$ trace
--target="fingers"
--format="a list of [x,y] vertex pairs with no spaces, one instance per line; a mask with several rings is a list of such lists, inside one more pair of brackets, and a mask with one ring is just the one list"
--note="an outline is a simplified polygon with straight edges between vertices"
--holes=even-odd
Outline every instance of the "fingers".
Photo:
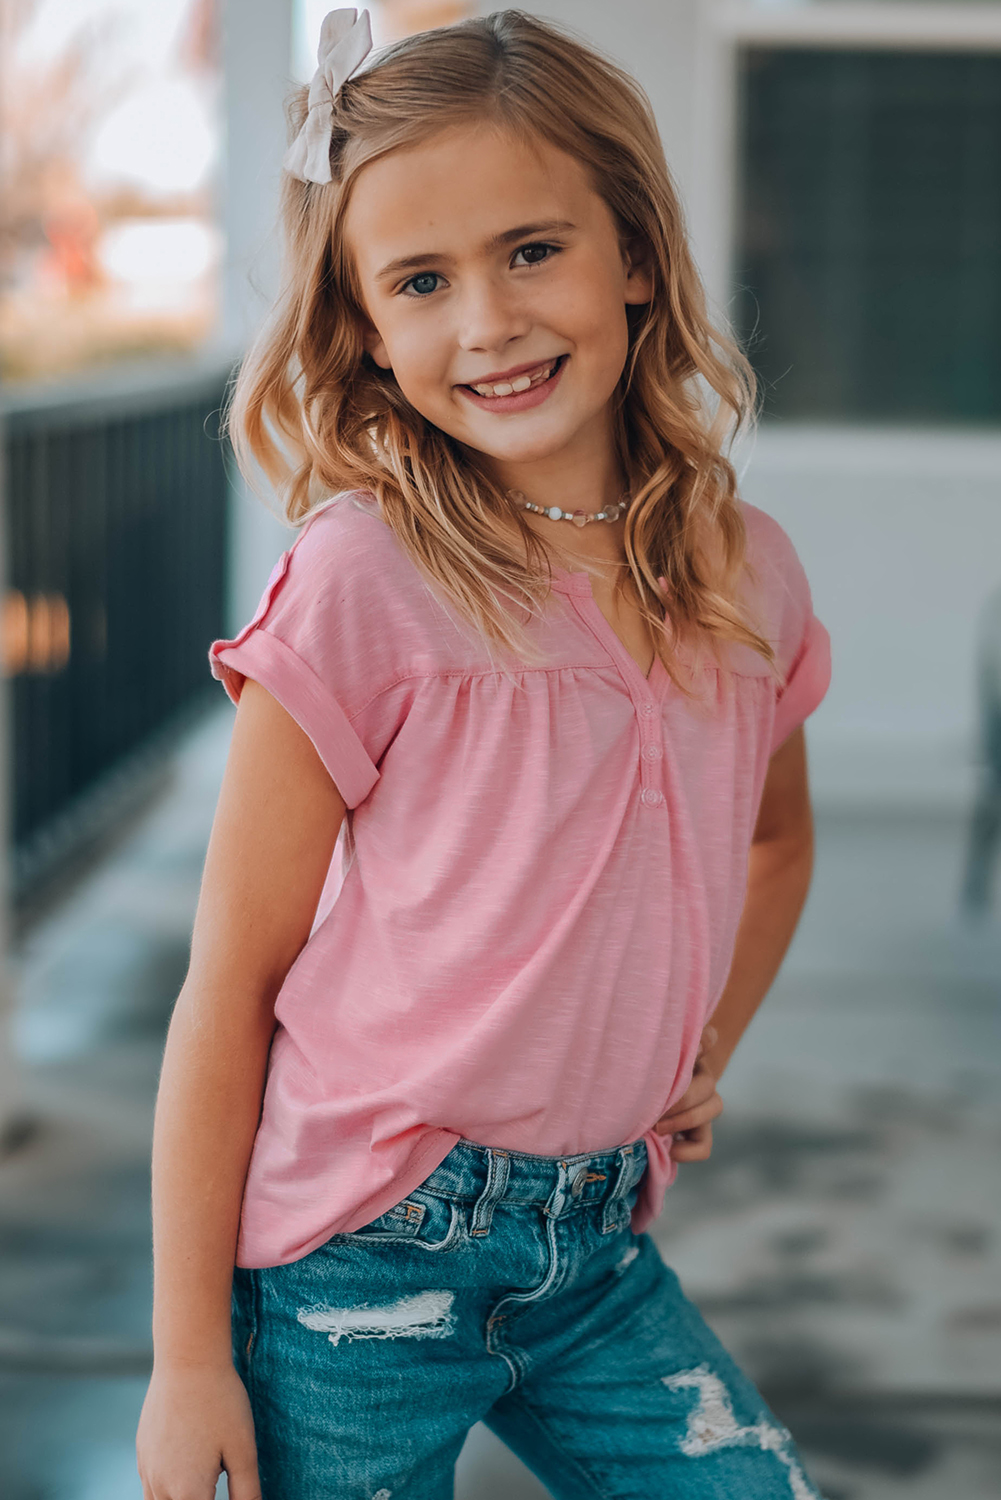
[[712,1150],[712,1127],[711,1122],[689,1129],[682,1138],[675,1134],[669,1153],[670,1158],[678,1162],[700,1161],[708,1159]]
[[715,1084],[716,1076],[709,1064],[708,1060],[700,1055],[696,1059],[693,1065],[692,1078],[693,1083],[699,1079],[711,1078]]
[[[662,1134],[684,1129],[714,1118],[722,1111],[722,1103],[716,1091],[715,1079],[708,1072],[695,1075],[686,1093],[659,1119],[655,1128]],[[703,1111],[689,1118],[685,1124],[679,1123],[685,1117],[692,1115],[694,1111]],[[713,1109],[705,1113],[705,1108],[711,1101],[715,1101]]]
[[716,1029],[709,1024],[703,1031],[690,1085],[683,1096],[655,1123],[654,1131],[661,1136],[670,1135],[674,1138],[668,1153],[674,1161],[698,1161],[708,1159],[712,1149],[712,1122],[723,1112],[723,1103],[716,1089],[716,1078],[703,1060],[703,1054],[712,1048],[718,1039]]
[[251,1442],[247,1449],[241,1443],[238,1450],[229,1454],[224,1453],[224,1466],[226,1470],[229,1500],[261,1500],[262,1495],[257,1464],[256,1445]]
[[[141,1473],[143,1500],[212,1500],[217,1488],[217,1479],[199,1480],[188,1474],[181,1478],[152,1479]],[[240,1453],[238,1457],[225,1460],[218,1473],[226,1472],[229,1500],[263,1500],[257,1466],[255,1446],[251,1444],[249,1450]]]
[[660,1134],[683,1134],[711,1122],[723,1112],[723,1103],[719,1095],[713,1091],[710,1097],[683,1110],[665,1116],[657,1122],[656,1128]]
[[233,1470],[227,1474],[229,1500],[261,1500],[262,1494],[256,1466],[252,1469]]
[[681,1098],[677,1100],[666,1113],[668,1117],[679,1114],[692,1107],[702,1103],[716,1095],[716,1080],[710,1073],[703,1071],[695,1074],[689,1087]]
[[[217,1485],[212,1481],[195,1485],[189,1480],[168,1480],[161,1482],[142,1481],[143,1500],[213,1500]],[[228,1476],[230,1500],[262,1500],[261,1491],[255,1470],[252,1480],[239,1489]]]

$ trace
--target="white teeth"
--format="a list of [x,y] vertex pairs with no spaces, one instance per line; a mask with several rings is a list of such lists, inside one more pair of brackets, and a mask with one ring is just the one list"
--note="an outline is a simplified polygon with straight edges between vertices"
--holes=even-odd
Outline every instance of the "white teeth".
[[475,384],[471,388],[483,397],[502,397],[522,392],[549,379],[554,371],[557,361],[553,361],[532,375],[523,375],[510,382],[500,382],[496,384]]

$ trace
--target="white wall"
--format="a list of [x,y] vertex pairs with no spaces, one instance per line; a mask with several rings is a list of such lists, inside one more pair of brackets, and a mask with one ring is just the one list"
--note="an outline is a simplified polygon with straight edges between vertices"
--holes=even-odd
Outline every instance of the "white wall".
[[975,649],[981,612],[1001,580],[1001,435],[954,432],[766,427],[761,430],[741,488],[746,498],[774,515],[791,535],[810,578],[816,611],[831,633],[834,668],[830,692],[809,726],[814,785],[819,799],[957,803],[968,802],[975,776],[976,726]]

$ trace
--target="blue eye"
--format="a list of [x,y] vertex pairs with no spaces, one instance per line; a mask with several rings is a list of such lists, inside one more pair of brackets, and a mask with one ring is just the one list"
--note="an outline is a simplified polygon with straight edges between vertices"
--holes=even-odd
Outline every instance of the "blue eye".
[[411,290],[420,298],[436,291],[439,278],[438,273],[424,272],[413,277],[404,285],[404,290]]

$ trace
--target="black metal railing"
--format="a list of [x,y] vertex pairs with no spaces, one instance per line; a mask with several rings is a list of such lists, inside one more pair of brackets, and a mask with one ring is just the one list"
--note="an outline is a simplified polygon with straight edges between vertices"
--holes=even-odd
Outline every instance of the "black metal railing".
[[229,370],[216,368],[122,371],[68,393],[8,395],[0,405],[3,431],[6,572],[2,624],[3,667],[8,680],[11,867],[14,902],[43,880],[86,837],[135,767],[156,757],[213,693],[206,657],[209,642],[223,632],[228,483],[226,457],[217,427]]

